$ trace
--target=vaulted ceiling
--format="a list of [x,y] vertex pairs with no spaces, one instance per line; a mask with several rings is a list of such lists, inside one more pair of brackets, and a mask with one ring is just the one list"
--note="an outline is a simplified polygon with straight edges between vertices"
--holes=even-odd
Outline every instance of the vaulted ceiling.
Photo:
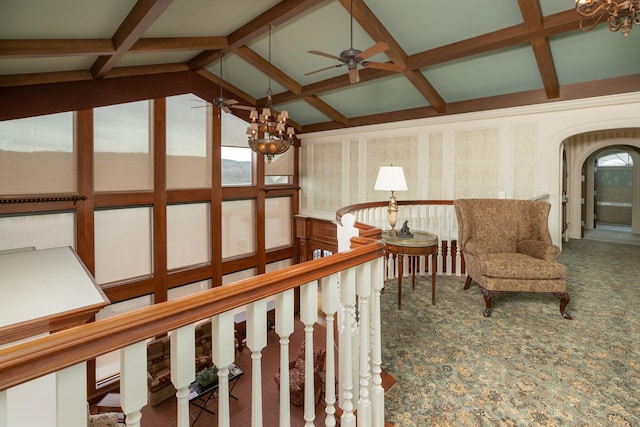
[[[1,0],[0,5],[0,88],[190,71],[198,73],[217,87],[221,68],[225,96],[239,101],[242,105],[264,106],[268,86],[272,87],[274,108],[287,110],[299,133],[465,112],[640,91],[640,28],[634,28],[628,37],[610,32],[603,23],[590,32],[581,32],[574,0],[485,0],[481,2],[418,0],[131,0]],[[351,84],[347,68],[331,57],[308,53],[313,49],[336,57],[351,47],[364,51],[381,41],[389,48],[366,59],[373,62],[395,64],[400,71],[359,67],[360,82]],[[246,110],[231,110],[245,119]],[[268,33],[272,25],[270,50]]]

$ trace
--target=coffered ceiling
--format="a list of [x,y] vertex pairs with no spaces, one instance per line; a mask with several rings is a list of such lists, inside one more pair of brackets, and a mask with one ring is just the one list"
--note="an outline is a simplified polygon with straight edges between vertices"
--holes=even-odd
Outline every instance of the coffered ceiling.
[[[589,33],[580,32],[573,0],[484,0],[480,2],[417,0],[309,0],[1,0],[0,5],[0,87],[33,85],[194,70],[216,85],[220,82],[220,52],[225,54],[222,60],[225,96],[246,105],[264,106],[270,76],[275,108],[288,111],[299,132],[305,132],[595,96],[640,91],[640,28],[634,28],[628,37],[608,31],[604,23]],[[401,72],[360,67],[360,82],[351,85],[346,66],[336,67],[338,60],[307,52],[314,49],[334,56],[351,47],[364,51],[378,42],[385,42],[389,49],[370,57],[369,61],[397,64]],[[269,63],[268,28],[271,23],[271,67]],[[233,110],[234,114],[246,117],[246,110]],[[307,74],[328,67],[325,71]]]

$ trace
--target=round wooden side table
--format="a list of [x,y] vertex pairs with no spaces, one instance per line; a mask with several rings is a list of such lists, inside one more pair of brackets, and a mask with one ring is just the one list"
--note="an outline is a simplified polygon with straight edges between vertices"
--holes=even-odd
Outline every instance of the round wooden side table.
[[425,256],[432,255],[431,271],[432,285],[432,305],[435,305],[436,279],[438,236],[432,233],[417,231],[411,231],[414,237],[408,238],[399,236],[396,232],[386,231],[382,233],[381,241],[385,244],[385,259],[388,259],[389,254],[398,255],[398,308],[401,309],[402,283],[404,257],[408,256],[412,266],[411,270],[412,280],[412,289],[415,289],[415,274],[417,263],[413,262],[421,256]]

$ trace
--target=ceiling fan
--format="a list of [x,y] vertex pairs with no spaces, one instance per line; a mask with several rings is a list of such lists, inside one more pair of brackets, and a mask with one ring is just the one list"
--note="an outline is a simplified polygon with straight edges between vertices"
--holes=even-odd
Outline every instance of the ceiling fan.
[[219,108],[227,113],[232,113],[231,108],[248,110],[252,110],[254,108],[248,106],[238,105],[239,101],[232,99],[227,98],[222,95],[223,78],[222,69],[222,59],[225,53],[221,52],[219,53],[220,61],[220,84],[219,82],[220,90],[220,95],[212,100],[212,104]]
[[365,60],[368,58],[389,49],[388,45],[383,42],[379,42],[363,51],[353,48],[353,1],[350,2],[351,28],[351,47],[341,52],[339,57],[331,54],[316,50],[308,51],[309,53],[337,60],[342,63],[320,69],[304,74],[309,75],[319,72],[346,65],[348,69],[349,78],[351,84],[359,82],[358,64],[362,67],[366,67],[399,72],[403,71],[404,67],[390,63],[371,62]]

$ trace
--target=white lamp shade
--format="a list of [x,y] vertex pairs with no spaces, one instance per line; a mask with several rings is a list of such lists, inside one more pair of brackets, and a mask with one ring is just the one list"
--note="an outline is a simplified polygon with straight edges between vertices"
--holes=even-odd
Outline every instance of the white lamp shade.
[[384,166],[380,168],[375,184],[374,189],[384,191],[407,191],[408,189],[402,167],[394,166]]

